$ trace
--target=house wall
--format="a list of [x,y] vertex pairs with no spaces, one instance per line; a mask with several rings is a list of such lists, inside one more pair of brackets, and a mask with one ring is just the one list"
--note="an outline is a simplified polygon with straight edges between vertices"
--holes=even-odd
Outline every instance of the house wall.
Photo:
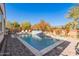
[[2,14],[1,13],[2,17],[2,31],[0,33],[0,43],[1,43],[4,37],[5,29],[5,7],[3,3],[0,3],[1,12]]

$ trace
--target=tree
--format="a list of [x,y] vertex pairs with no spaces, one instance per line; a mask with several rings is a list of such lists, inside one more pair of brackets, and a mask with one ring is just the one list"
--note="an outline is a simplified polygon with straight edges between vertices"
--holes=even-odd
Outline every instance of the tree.
[[51,26],[46,22],[43,20],[40,21],[40,22],[36,24],[31,27],[32,30],[36,30],[49,31],[53,31]]
[[6,26],[5,27],[9,29],[12,27],[11,22],[10,22],[6,20]]
[[73,26],[74,24],[74,29],[78,28],[77,27],[77,22],[78,24],[77,20],[79,19],[79,6],[77,6],[73,7],[73,8],[69,10],[69,12],[67,16],[67,18],[71,18],[74,19]]
[[65,29],[70,31],[72,28],[72,22],[70,22],[65,25]]
[[47,30],[50,25],[43,20],[41,20],[39,24],[41,30],[43,31]]
[[14,21],[12,24],[13,27],[15,28],[19,28],[20,26],[18,22]]
[[20,26],[18,22],[14,21],[15,22],[11,23],[11,29],[16,32],[20,30],[19,29]]
[[31,24],[28,22],[23,22],[21,25],[22,29],[25,30],[29,30],[31,28]]
[[77,30],[79,30],[79,22],[78,20]]

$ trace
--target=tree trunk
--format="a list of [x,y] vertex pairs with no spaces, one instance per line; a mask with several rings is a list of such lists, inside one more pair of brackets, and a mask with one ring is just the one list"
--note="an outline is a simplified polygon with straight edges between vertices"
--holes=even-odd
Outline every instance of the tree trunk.
[[77,19],[75,19],[74,22],[74,30],[78,29],[77,28]]

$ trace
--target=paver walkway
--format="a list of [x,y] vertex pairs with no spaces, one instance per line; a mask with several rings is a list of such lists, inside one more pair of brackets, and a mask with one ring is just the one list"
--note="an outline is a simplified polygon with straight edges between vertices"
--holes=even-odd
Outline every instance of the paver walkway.
[[4,42],[2,48],[2,50],[0,54],[2,54],[12,56],[29,56],[27,55],[32,56],[35,55],[26,47],[16,38],[12,38],[10,35],[6,35],[8,36],[5,36]]

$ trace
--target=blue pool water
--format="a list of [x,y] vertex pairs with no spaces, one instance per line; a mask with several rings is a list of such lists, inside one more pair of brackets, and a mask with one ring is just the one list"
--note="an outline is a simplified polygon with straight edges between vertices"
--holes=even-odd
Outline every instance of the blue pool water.
[[[32,35],[28,36],[25,36],[21,38],[28,43],[33,47],[40,51],[41,50],[53,44],[59,40],[53,39],[51,37],[45,36],[38,38],[35,36],[30,36]],[[41,38],[41,39],[40,40],[40,38]]]

